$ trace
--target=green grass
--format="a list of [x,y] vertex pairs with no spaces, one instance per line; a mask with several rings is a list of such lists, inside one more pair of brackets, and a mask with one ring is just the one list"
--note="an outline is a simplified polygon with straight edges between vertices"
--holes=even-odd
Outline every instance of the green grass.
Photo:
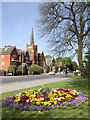
[[[28,111],[16,110],[11,108],[5,107],[2,108],[2,115],[3,119],[7,120],[5,119],[8,118],[8,119],[11,118],[10,120],[14,118],[25,118],[29,119],[34,118],[34,119],[35,120],[35,118],[40,119],[38,120],[42,119],[45,120],[43,119],[47,120],[46,119],[48,120],[53,119],[57,120],[57,119],[59,120],[61,118],[81,118],[85,119],[83,118],[88,118],[88,103],[84,103],[86,104],[83,104],[77,107],[73,107],[65,109],[57,109],[49,111],[40,112],[36,111]],[[88,80],[84,80],[82,81],[71,81],[59,82],[47,84],[46,83],[43,87],[59,88],[69,89],[68,88],[74,89],[83,93],[88,97],[89,97],[88,92]],[[3,101],[6,97],[10,96],[13,96],[14,94],[15,93],[24,91],[22,90],[27,90],[32,88],[26,88],[28,89],[24,89],[10,92],[4,93],[2,95],[2,99]],[[41,84],[40,86],[32,87],[33,88],[41,88],[42,86]]]
[[72,76],[66,80],[71,80],[84,79],[88,79],[90,77],[86,76]]

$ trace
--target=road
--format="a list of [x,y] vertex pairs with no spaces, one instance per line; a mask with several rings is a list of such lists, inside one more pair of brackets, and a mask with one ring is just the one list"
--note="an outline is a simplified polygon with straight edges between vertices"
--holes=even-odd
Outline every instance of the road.
[[[0,93],[9,92],[10,91],[19,90],[20,89],[33,87],[39,85],[43,85],[48,83],[57,82],[63,81],[64,79],[68,79],[66,78],[65,77],[63,74],[49,75],[43,74],[41,75],[35,75],[21,76],[14,76],[16,77],[12,76],[6,76],[2,77],[2,85],[1,83],[0,88],[3,90],[0,90]],[[71,72],[69,75],[68,73],[68,77],[72,76]]]
[[[31,75],[25,76],[18,76],[20,77],[16,76],[17,77],[12,76],[8,76],[2,77],[2,84],[4,84],[16,82],[22,82],[31,81],[43,79],[41,80],[46,79],[56,78],[55,79],[59,78],[63,78],[66,77],[62,74],[50,75],[43,74],[41,75],[37,75],[29,76]],[[68,77],[72,76],[72,74],[69,74]]]

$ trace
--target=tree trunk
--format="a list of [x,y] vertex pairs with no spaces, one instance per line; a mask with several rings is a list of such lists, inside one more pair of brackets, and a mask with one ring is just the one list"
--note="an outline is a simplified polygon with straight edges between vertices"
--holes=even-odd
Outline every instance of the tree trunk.
[[82,37],[80,35],[78,38],[78,56],[79,68],[81,72],[81,75],[84,76],[86,74],[85,69],[83,64],[82,55],[83,55],[82,50],[82,45],[83,45],[82,41]]

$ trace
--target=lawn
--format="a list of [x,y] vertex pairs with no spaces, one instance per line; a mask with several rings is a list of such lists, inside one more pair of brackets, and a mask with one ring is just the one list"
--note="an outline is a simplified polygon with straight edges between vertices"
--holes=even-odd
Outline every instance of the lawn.
[[85,79],[89,79],[90,77],[90,76],[72,76],[66,80],[74,80]]
[[[72,106],[71,108],[63,109],[58,109],[47,111],[40,112],[38,111],[28,111],[16,110],[11,108],[3,107],[2,110],[2,118],[6,120],[7,119],[11,118],[10,120],[12,119],[13,120],[13,118],[18,118],[16,119],[23,118],[31,119],[32,118],[34,120],[39,120],[37,119],[41,120],[39,119],[43,120],[41,119],[49,120],[51,119],[60,120],[60,118],[81,118],[85,119],[83,120],[88,119],[88,103],[83,104],[85,103],[81,104],[80,106],[74,107]],[[71,81],[59,82],[47,84],[43,85],[45,86],[39,85],[41,86],[31,87],[33,88],[37,88],[35,89],[44,87],[57,88],[61,88],[68,89],[70,88],[74,90],[74,89],[83,93],[88,97],[89,97],[88,92],[88,80],[84,80],[82,81]],[[2,96],[2,100],[3,100],[7,97],[12,96],[16,93],[21,92],[25,90],[32,89],[30,88],[26,88],[28,89],[24,89],[11,92],[3,93]]]

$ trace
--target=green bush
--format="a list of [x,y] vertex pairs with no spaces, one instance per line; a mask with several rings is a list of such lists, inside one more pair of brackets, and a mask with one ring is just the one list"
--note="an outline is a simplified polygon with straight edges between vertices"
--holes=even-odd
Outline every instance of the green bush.
[[25,68],[23,66],[19,66],[17,69],[17,72],[18,70],[20,74],[20,71],[22,75],[22,71],[24,75],[25,73]]
[[63,67],[61,67],[60,72],[64,71],[63,70]]
[[22,71],[18,70],[16,70],[16,75],[22,75]]
[[8,73],[13,73],[14,72],[15,73],[16,66],[14,65],[10,65],[8,68]]
[[33,74],[39,74],[43,71],[43,67],[42,67],[38,65],[32,64],[34,65],[29,66],[29,72],[31,75],[33,71]]

